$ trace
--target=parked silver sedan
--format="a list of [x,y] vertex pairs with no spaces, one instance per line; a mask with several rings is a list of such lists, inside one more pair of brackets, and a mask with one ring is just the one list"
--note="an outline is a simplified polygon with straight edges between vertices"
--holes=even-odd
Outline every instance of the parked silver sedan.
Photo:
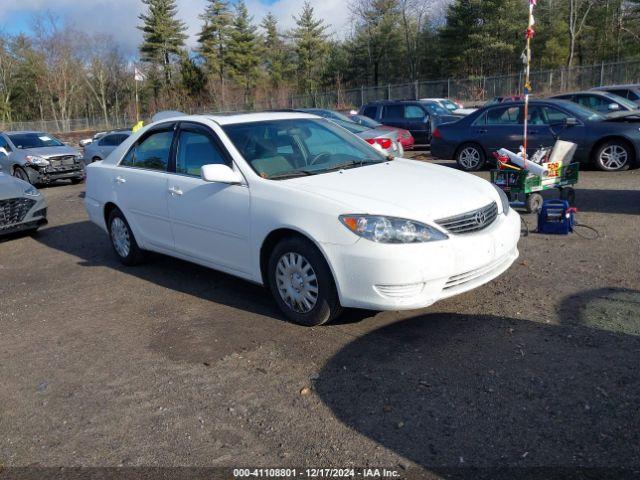
[[47,223],[47,208],[46,203],[41,193],[32,185],[22,180],[15,178],[0,171],[0,236],[23,231],[26,232],[34,232],[41,226]]
[[84,166],[82,160],[82,156],[78,150],[68,146],[50,134],[33,131],[11,131],[9,132],[0,132],[0,165],[6,173],[32,184],[47,184],[60,179],[69,179],[73,183],[80,183],[84,177]]
[[98,139],[86,145],[84,151],[84,155],[85,163],[91,163],[96,161],[103,160],[118,146],[132,134],[131,130],[117,130],[106,133]]

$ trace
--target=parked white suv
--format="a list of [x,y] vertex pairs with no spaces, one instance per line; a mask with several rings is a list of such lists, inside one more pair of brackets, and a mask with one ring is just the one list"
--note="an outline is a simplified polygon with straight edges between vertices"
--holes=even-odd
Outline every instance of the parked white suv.
[[361,139],[326,120],[309,114],[276,112],[222,116],[185,116],[162,120],[145,127],[123,142],[106,160],[87,166],[86,208],[92,221],[108,232],[115,252],[125,265],[140,262],[145,250],[160,252],[220,270],[269,287],[280,309],[293,321],[306,325],[319,325],[336,317],[344,306],[384,310],[416,309],[484,284],[504,272],[517,257],[520,222],[503,193],[484,180],[453,169],[404,159],[390,160]]

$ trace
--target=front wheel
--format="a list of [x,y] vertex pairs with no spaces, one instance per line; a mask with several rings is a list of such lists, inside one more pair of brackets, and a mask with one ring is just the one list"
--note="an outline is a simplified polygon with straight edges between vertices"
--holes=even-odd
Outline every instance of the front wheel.
[[110,213],[108,222],[110,239],[114,251],[121,262],[125,265],[130,266],[140,264],[144,259],[144,251],[139,248],[129,224],[120,210],[116,209]]
[[32,183],[27,173],[22,167],[16,166],[13,172],[13,176],[19,179],[29,183]]
[[463,144],[458,150],[456,156],[456,160],[459,167],[461,169],[468,172],[472,171],[476,171],[482,168],[485,163],[485,156],[481,147],[475,144]]
[[631,164],[633,154],[629,145],[622,141],[612,140],[601,145],[595,153],[595,164],[600,170],[607,171],[617,171],[626,169]]
[[281,241],[274,249],[270,256],[268,264],[268,279],[271,292],[280,310],[293,322],[306,326],[314,326],[324,324],[337,317],[342,311],[332,274],[324,258],[315,246],[305,239],[293,237]]

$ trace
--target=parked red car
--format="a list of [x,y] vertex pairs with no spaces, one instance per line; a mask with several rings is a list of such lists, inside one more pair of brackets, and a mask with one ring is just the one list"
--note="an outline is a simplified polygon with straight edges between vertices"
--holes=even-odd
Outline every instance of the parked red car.
[[352,121],[366,127],[380,129],[392,130],[397,131],[398,139],[404,150],[413,150],[415,141],[413,137],[409,131],[401,128],[384,125],[370,118],[363,115],[354,114],[350,114],[349,117]]

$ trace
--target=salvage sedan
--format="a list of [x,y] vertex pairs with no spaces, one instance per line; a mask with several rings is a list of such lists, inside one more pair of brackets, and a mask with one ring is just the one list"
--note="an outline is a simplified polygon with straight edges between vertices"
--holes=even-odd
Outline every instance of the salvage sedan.
[[18,232],[34,232],[41,226],[47,223],[47,210],[45,200],[39,191],[30,184],[21,180],[0,172],[0,236]]
[[88,165],[85,203],[90,219],[108,233],[116,256],[127,266],[143,260],[145,250],[159,252],[220,270],[268,287],[281,311],[291,320],[304,325],[320,325],[338,316],[343,307],[395,310],[422,308],[439,300],[479,287],[504,272],[517,259],[520,220],[503,193],[484,180],[449,168],[403,159],[391,160],[363,140],[327,120],[303,113],[269,113],[218,116],[186,116],[160,120],[133,134],[105,160]]
[[84,166],[82,160],[82,156],[79,151],[66,145],[51,135],[46,133],[30,131],[0,132],[0,165],[5,171],[20,179],[33,184],[47,184],[60,179],[69,179],[74,184],[82,181],[84,177]]

